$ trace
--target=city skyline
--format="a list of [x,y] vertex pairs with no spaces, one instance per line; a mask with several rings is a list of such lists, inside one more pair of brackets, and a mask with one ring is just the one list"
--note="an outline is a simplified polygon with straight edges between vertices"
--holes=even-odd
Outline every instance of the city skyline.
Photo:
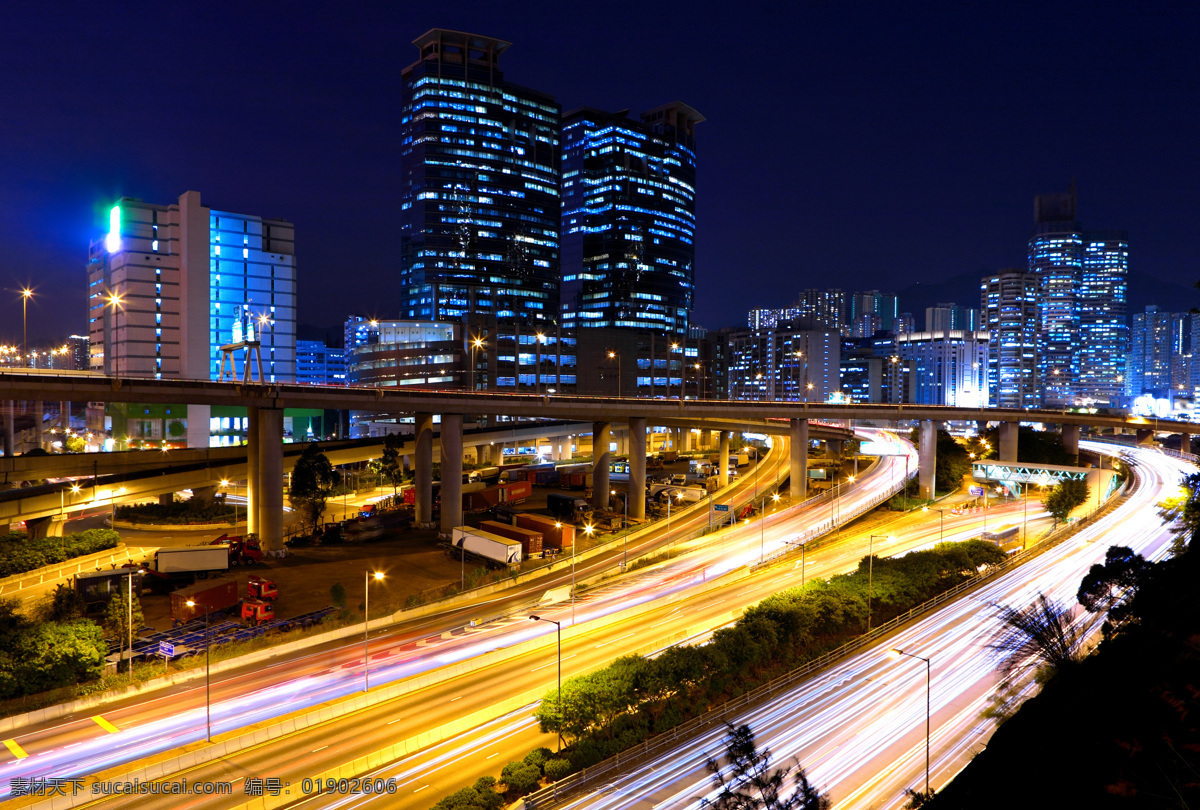
[[[3,136],[0,206],[9,258],[0,287],[34,286],[29,339],[37,343],[82,330],[86,309],[82,279],[88,243],[104,230],[104,213],[121,196],[168,200],[191,188],[233,210],[251,210],[297,223],[300,287],[322,292],[300,300],[298,321],[329,328],[353,312],[399,317],[400,294],[390,234],[396,228],[400,70],[411,61],[411,41],[432,27],[456,28],[511,41],[505,73],[553,96],[565,111],[580,106],[640,112],[677,98],[702,111],[703,167],[697,178],[696,305],[692,321],[711,328],[738,323],[749,307],[789,304],[803,288],[830,286],[898,292],[908,284],[1019,267],[1033,224],[1030,198],[1078,183],[1081,220],[1127,230],[1135,254],[1129,271],[1192,285],[1185,201],[1199,178],[1185,149],[1194,126],[1195,58],[1184,45],[1191,10],[1163,6],[1038,8],[1036,27],[1011,10],[864,9],[802,6],[775,16],[752,9],[736,18],[714,6],[664,6],[592,20],[467,4],[436,12],[369,5],[333,19],[296,13],[262,33],[271,9],[257,10],[238,27],[220,5],[181,19],[163,8],[139,16],[83,13],[65,22],[37,9],[24,11],[19,39],[5,44],[4,65],[25,80],[8,88],[13,125]],[[82,43],[158,38],[174,56],[171,74],[155,72],[140,54],[113,46],[97,61]],[[0,305],[9,338],[21,303],[11,294]],[[767,30],[796,31],[787,47],[765,47]],[[146,126],[125,126],[140,110],[149,116]],[[689,43],[685,50],[659,47],[666,38]],[[80,109],[89,110],[89,126],[78,126]]]

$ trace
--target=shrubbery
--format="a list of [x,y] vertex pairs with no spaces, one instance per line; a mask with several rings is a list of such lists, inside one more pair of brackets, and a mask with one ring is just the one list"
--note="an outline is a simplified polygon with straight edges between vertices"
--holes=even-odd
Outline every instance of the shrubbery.
[[115,509],[115,517],[120,520],[136,523],[165,524],[178,524],[231,522],[235,514],[235,506],[226,504],[223,499],[213,500],[192,498],[186,501],[163,504],[152,502],[124,505],[118,505]]
[[93,622],[83,619],[60,622],[34,622],[17,613],[18,600],[0,600],[0,699],[6,699],[45,691],[100,677],[107,647],[100,628]]
[[120,540],[118,533],[109,529],[91,529],[81,533],[30,540],[25,533],[11,533],[0,537],[0,578],[27,572],[45,566],[61,563],[73,558],[113,548]]

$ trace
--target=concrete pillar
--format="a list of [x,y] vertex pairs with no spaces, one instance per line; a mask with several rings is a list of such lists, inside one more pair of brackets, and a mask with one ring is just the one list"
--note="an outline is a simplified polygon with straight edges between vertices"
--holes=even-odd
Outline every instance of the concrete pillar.
[[26,528],[29,539],[41,539],[49,537],[62,537],[65,520],[64,516],[54,515],[26,520]]
[[257,438],[259,491],[256,500],[258,537],[264,552],[277,552],[283,549],[283,409],[262,407],[259,411]]
[[1187,432],[1181,431],[1180,436],[1180,451],[1184,453],[1191,453],[1191,435]]
[[595,422],[593,428],[593,507],[597,509],[608,509],[610,502],[609,475],[611,431],[610,422]]
[[828,457],[838,459],[842,457],[844,444],[842,440],[830,439],[826,441],[827,449],[827,453]]
[[13,400],[7,401],[4,416],[3,450],[5,457],[12,458],[15,454],[15,438],[14,427],[16,404]]
[[1005,462],[1016,462],[1018,458],[1018,446],[1019,422],[1000,422],[999,427],[999,460]]
[[924,420],[920,422],[919,435],[919,497],[925,499],[933,499],[935,492],[936,444],[938,423],[930,420]]
[[162,506],[170,506],[174,501],[174,492],[170,493],[163,493],[159,495],[159,504]]
[[642,417],[633,417],[629,419],[630,452],[629,456],[630,474],[628,488],[629,512],[630,518],[645,519],[646,468],[646,419]]
[[1136,442],[1139,446],[1152,444],[1156,432],[1152,429],[1136,429]]
[[211,500],[217,493],[217,486],[211,485],[212,486],[192,487],[192,498],[198,502]]
[[463,416],[458,414],[443,414],[441,420],[441,494],[440,531],[443,536],[449,537],[453,528],[462,525],[462,495],[463,453],[462,438]]
[[44,449],[43,421],[44,411],[44,406],[42,401],[35,401],[33,410],[34,422],[34,443],[36,448],[40,449]]
[[488,446],[488,460],[490,466],[500,466],[503,462],[503,443],[493,443]]
[[789,454],[790,477],[789,496],[794,502],[803,501],[807,496],[807,470],[809,435],[809,424],[807,420],[794,418],[789,420],[790,431],[789,436],[790,441]]
[[720,488],[725,488],[729,484],[728,468],[728,464],[730,437],[730,431],[720,431],[719,436],[718,479]]
[[249,444],[247,446],[247,486],[246,490],[247,500],[247,533],[257,534],[259,530],[257,506],[259,474],[259,460],[256,443],[260,424],[258,408],[250,407],[247,411],[247,436]]
[[[65,432],[70,426],[70,403],[67,401],[61,401],[59,404],[59,427]],[[66,447],[65,436],[63,448],[65,452]]]
[[415,489],[415,523],[422,528],[429,528],[432,524],[432,413],[417,412],[414,419],[415,439],[415,451],[414,455],[415,469],[414,485]]
[[1079,458],[1079,449],[1080,425],[1068,425],[1064,424],[1062,427],[1062,440],[1065,450],[1074,458],[1074,463],[1078,464]]

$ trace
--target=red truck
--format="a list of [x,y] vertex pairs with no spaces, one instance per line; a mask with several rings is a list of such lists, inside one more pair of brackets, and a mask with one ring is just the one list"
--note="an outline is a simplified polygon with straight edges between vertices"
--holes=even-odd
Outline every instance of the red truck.
[[500,484],[474,492],[463,493],[463,508],[468,511],[482,511],[498,506],[505,506],[524,502],[532,493],[532,483],[528,481],[516,481],[510,483]]
[[247,621],[252,626],[275,619],[275,614],[274,605],[262,599],[257,599],[249,598],[242,602],[241,615],[242,620]]
[[262,553],[260,544],[256,535],[251,534],[244,537],[225,534],[210,543],[210,545],[229,544],[229,566],[236,566],[240,564],[248,565],[262,561]]
[[276,584],[271,580],[254,575],[249,577],[247,585],[247,594],[248,598],[274,601],[279,595]]
[[182,624],[196,618],[203,618],[207,607],[208,615],[231,608],[238,603],[238,586],[235,580],[228,578],[222,578],[207,581],[179,589],[170,594],[172,620],[176,624]]

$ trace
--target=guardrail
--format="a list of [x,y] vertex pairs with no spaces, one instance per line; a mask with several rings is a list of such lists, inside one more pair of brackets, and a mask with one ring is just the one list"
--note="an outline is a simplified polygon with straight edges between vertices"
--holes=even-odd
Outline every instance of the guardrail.
[[98,570],[108,566],[114,566],[137,559],[144,559],[150,554],[157,550],[157,547],[127,547],[122,543],[114,548],[74,558],[57,565],[47,566],[0,580],[0,598],[20,594],[23,590],[41,585],[51,584],[83,572]]
[[631,762],[645,763],[648,759],[666,752],[679,742],[725,722],[732,716],[758,701],[790,688],[825,667],[863,648],[925,614],[957,598],[965,593],[997,578],[1030,559],[1046,552],[1090,524],[1114,510],[1130,496],[1127,490],[1117,498],[1112,498],[1096,513],[1052,532],[1034,546],[1014,554],[1001,563],[978,575],[899,615],[834,649],[746,693],[595,765],[578,772],[524,797],[524,807],[528,810],[552,807],[557,801]]

